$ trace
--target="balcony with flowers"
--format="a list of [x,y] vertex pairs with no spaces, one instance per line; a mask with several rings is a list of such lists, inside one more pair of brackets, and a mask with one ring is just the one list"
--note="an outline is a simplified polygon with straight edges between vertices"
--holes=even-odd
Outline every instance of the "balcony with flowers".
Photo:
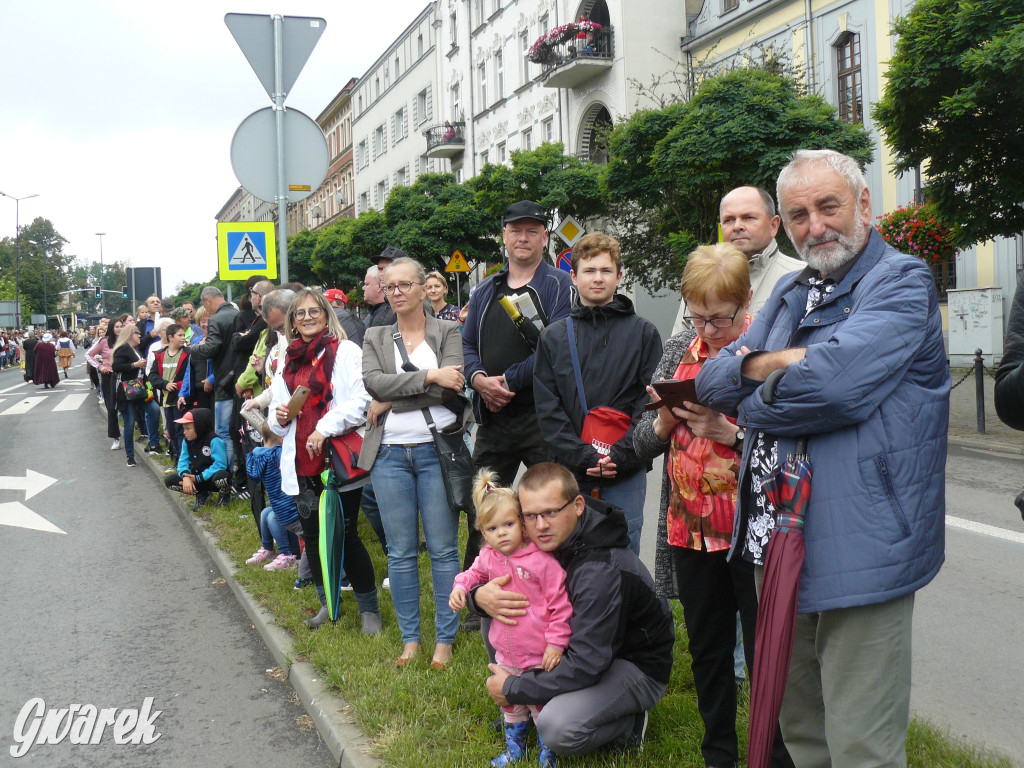
[[614,54],[612,28],[587,19],[582,19],[555,28],[540,36],[526,54],[527,60],[542,67],[543,86],[553,88],[574,88],[611,68]]
[[427,142],[427,157],[432,158],[446,158],[450,159],[461,155],[465,149],[465,123],[460,121],[455,123],[447,121],[443,124],[434,126],[423,132]]

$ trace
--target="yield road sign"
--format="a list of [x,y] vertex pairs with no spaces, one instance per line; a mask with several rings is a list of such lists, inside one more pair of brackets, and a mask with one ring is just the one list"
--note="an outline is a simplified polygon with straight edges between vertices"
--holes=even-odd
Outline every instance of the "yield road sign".
[[[269,106],[251,114],[240,124],[232,140],[230,155],[233,170],[241,185],[261,201],[274,202],[278,194],[278,167],[271,159],[277,157],[277,139],[275,110]],[[322,130],[312,119],[298,110],[287,109],[283,111],[284,131],[283,142],[285,195],[288,202],[295,202],[306,198],[319,188],[326,176],[329,163],[328,145]]]
[[273,222],[220,222],[217,226],[219,278],[225,280],[245,280],[254,275],[260,275],[272,279],[277,277],[277,264]]
[[[225,16],[225,23],[271,99],[274,99],[275,73],[274,17],[266,15],[230,13]],[[324,31],[326,24],[324,18],[283,16],[282,21],[282,43],[281,47],[282,67],[282,99],[289,92]]]
[[446,273],[460,272],[458,273],[467,273],[471,271],[470,267],[466,259],[460,250],[455,250],[449,260],[445,268]]

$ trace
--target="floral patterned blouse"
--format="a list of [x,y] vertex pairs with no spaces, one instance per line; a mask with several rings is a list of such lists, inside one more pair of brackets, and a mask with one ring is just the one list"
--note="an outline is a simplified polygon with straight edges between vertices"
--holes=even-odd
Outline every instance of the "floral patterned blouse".
[[[695,437],[684,422],[679,422],[670,436],[671,447],[665,463],[670,483],[670,496],[667,514],[668,544],[673,546],[710,552],[728,549],[731,542],[735,512],[737,481],[740,459],[736,450],[704,437]],[[690,344],[676,369],[675,378],[681,380],[694,379],[707,358],[710,349],[697,335]],[[743,330],[747,329],[753,318],[748,313]],[[736,419],[726,417],[732,424]]]

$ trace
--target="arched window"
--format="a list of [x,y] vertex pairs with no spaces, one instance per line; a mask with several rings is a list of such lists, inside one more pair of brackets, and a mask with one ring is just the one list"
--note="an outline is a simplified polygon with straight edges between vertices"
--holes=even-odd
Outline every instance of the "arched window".
[[837,66],[838,105],[839,119],[849,123],[863,123],[863,105],[860,34],[848,33],[836,44]]

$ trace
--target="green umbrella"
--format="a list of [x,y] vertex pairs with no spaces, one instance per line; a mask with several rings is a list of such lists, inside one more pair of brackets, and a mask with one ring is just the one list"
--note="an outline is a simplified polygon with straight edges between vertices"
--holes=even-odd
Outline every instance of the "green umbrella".
[[345,521],[335,476],[332,470],[328,470],[323,473],[324,489],[321,493],[319,507],[319,540],[318,545],[325,592],[330,619],[336,621],[339,613],[341,598],[340,589],[343,573],[343,562],[345,535]]

